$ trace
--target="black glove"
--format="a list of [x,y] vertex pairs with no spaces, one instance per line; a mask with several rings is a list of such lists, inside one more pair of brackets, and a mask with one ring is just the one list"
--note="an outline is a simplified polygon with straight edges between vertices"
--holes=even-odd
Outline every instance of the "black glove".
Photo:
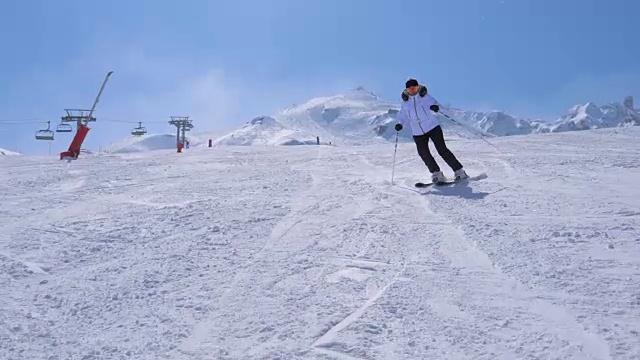
[[434,104],[435,105],[431,105],[430,107],[430,111],[431,110],[434,112],[439,112],[439,106]]
[[401,131],[403,128],[402,124],[398,123],[395,126],[395,130],[397,131]]

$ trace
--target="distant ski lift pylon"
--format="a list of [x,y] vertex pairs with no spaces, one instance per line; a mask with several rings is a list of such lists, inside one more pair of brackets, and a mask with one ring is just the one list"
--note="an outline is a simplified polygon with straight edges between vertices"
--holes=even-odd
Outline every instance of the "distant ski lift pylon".
[[35,137],[38,140],[47,140],[49,141],[54,140],[54,133],[50,128],[50,121],[47,121],[48,126],[47,129],[40,130],[36,132]]
[[56,132],[62,132],[66,133],[68,132],[72,132],[73,129],[71,125],[63,123],[62,123],[58,125],[56,129]]
[[142,122],[138,122],[139,126],[135,128],[132,129],[131,134],[134,136],[141,136],[147,133],[147,131],[145,127],[142,127]]

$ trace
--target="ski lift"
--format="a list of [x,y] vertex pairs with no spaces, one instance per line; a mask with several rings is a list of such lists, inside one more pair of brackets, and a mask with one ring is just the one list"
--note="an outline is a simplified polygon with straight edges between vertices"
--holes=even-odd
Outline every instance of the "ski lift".
[[57,126],[56,132],[72,132],[72,126],[68,124],[67,124],[62,123]]
[[147,133],[147,131],[145,127],[142,127],[141,122],[139,122],[139,126],[131,130],[131,134],[134,136],[139,136],[143,135]]
[[38,140],[50,140],[48,141],[54,140],[54,133],[50,128],[50,121],[47,122],[48,126],[47,129],[37,131],[34,137]]

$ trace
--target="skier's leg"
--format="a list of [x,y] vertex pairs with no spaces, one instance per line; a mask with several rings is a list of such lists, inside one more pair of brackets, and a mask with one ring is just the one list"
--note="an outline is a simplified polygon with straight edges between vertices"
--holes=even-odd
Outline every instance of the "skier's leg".
[[428,132],[430,137],[433,141],[435,146],[438,153],[449,166],[455,172],[463,168],[462,164],[458,161],[454,154],[447,148],[444,138],[443,132],[441,126],[437,126],[432,130]]
[[430,152],[429,145],[429,135],[425,134],[426,135],[413,136],[417,149],[419,155],[427,167],[430,173],[435,173],[433,172],[441,171],[436,161]]

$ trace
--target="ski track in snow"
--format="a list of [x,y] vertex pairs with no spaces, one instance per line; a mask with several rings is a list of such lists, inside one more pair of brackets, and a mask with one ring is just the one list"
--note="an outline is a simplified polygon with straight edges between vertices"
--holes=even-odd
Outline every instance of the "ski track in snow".
[[[442,188],[414,189],[413,183],[429,177],[412,144],[398,145],[395,186],[390,182],[394,146],[340,147],[313,146],[192,149],[182,154],[167,151],[109,156],[89,156],[68,164],[49,157],[0,158],[0,340],[0,359],[543,359],[640,359],[640,170],[638,129],[539,135],[493,139],[499,151],[480,141],[456,141],[449,145],[472,175],[486,171],[488,179]],[[447,175],[452,172],[437,158]]]

